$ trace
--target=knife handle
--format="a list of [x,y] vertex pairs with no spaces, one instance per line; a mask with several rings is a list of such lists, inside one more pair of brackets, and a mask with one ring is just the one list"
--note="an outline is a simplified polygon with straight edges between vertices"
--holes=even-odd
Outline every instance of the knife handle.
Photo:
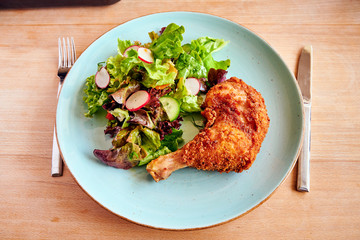
[[298,161],[298,168],[297,189],[298,191],[307,192],[311,191],[310,190],[310,157],[311,135],[311,104],[305,102],[304,106],[305,122],[304,135],[304,139],[302,148]]

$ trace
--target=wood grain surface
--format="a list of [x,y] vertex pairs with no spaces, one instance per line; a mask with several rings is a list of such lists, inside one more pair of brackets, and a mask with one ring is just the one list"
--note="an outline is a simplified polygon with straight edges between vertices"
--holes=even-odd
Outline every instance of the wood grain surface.
[[[360,239],[360,42],[360,1],[350,0],[289,1],[281,0],[269,1],[225,0],[221,1],[183,0],[122,0],[114,5],[94,7],[74,7],[0,10],[0,205],[0,239],[301,239]],[[302,47],[311,43],[314,49],[311,169],[311,193],[296,192],[296,167],[285,181],[265,203],[244,216],[222,225],[201,230],[183,231],[168,231],[149,228],[129,222],[109,212],[92,200],[77,184],[65,165],[63,177],[55,178],[50,177],[53,126],[56,113],[57,73],[57,38],[61,36],[74,36],[78,56],[97,38],[112,28],[129,20],[145,15],[168,11],[189,11],[207,13],[226,18],[243,25],[264,38],[280,55],[292,71],[296,72],[298,56]]]

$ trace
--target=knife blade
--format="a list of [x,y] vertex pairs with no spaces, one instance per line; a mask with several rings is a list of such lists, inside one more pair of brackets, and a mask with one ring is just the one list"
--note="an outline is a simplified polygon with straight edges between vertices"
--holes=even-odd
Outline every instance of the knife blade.
[[312,46],[305,46],[302,50],[299,60],[298,67],[297,79],[302,95],[304,106],[304,134],[303,145],[299,156],[298,163],[298,167],[297,190],[299,191],[306,192],[310,192],[310,157],[311,135],[311,113],[312,91],[312,53],[313,51]]

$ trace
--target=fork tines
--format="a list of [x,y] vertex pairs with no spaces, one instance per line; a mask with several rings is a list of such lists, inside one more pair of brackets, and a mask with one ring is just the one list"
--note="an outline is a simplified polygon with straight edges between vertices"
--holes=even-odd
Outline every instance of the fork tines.
[[66,40],[63,36],[63,38],[58,38],[59,58],[59,63],[58,67],[61,68],[70,68],[74,63],[76,59],[76,54],[75,45],[73,37],[66,37]]

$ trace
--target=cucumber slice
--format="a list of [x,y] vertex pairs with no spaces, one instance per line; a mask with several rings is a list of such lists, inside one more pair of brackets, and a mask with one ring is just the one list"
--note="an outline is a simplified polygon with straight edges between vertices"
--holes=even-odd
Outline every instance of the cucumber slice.
[[159,99],[170,121],[173,121],[177,119],[179,115],[180,111],[180,103],[175,99],[171,97],[162,97]]

